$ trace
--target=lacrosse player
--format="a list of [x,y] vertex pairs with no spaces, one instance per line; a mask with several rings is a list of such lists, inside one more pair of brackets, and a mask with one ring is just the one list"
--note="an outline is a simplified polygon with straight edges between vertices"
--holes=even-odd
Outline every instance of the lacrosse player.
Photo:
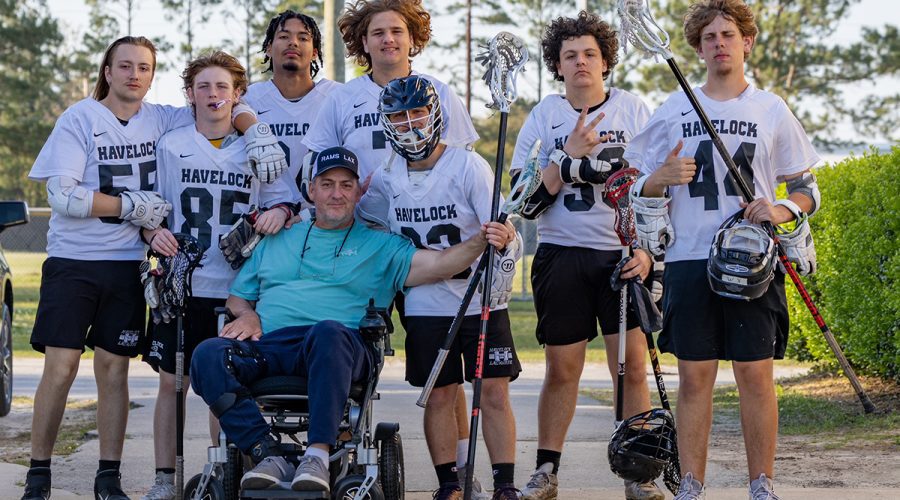
[[[330,146],[341,145],[354,151],[360,158],[360,176],[364,191],[372,173],[395,154],[385,136],[378,107],[382,87],[392,80],[418,73],[412,71],[412,59],[424,50],[431,37],[430,14],[423,8],[421,0],[358,0],[349,6],[337,22],[350,58],[366,69],[366,74],[356,78],[329,95],[304,142],[310,151],[320,151]],[[431,81],[440,99],[444,124],[441,141],[452,146],[468,147],[479,138],[462,102],[449,86],[428,75],[421,75]],[[466,409],[464,392],[459,392],[457,409],[458,431],[460,438],[457,449],[457,463],[459,471],[463,474],[468,446],[468,413]],[[476,500],[488,498],[476,480]],[[397,300],[398,310],[402,310],[402,300]],[[307,172],[312,165],[311,161],[305,164]]]
[[[36,392],[32,431],[32,457],[23,499],[47,498],[51,488],[50,459],[69,390],[77,372],[80,356],[86,346],[95,351],[94,365],[98,391],[98,428],[100,432],[100,464],[94,487],[95,497],[113,500],[126,498],[121,489],[119,469],[128,410],[128,359],[139,354],[145,311],[138,270],[145,249],[138,232],[140,227],[155,229],[165,218],[172,206],[155,192],[157,140],[164,132],[193,122],[189,109],[143,103],[156,67],[155,47],[147,38],[130,36],[118,39],[106,49],[92,97],[82,100],[63,112],[29,173],[30,179],[46,182],[49,205],[52,210],[48,240],[48,257],[42,268],[41,296],[31,340],[32,346],[46,355],[41,381]],[[245,105],[236,119],[247,132],[247,153],[260,172],[276,173],[283,168],[283,155],[274,137],[252,124],[257,120]]]
[[[565,83],[565,95],[549,94],[531,111],[518,136],[511,170],[514,177],[525,163],[531,145],[539,139],[543,142],[539,157],[543,171],[543,184],[530,199],[524,216],[537,219],[540,244],[534,258],[531,277],[538,320],[536,336],[545,347],[546,373],[539,401],[537,468],[523,491],[523,498],[534,500],[557,498],[557,475],[567,431],[573,417],[588,342],[596,337],[599,323],[607,353],[618,352],[620,294],[611,290],[610,277],[623,251],[614,229],[615,211],[603,201],[603,184],[611,173],[622,168],[625,145],[649,118],[649,110],[638,97],[619,89],[606,87],[604,81],[616,64],[618,45],[615,31],[596,15],[582,11],[577,18],[559,17],[548,26],[542,39],[544,59],[554,79]],[[630,310],[627,318],[626,361],[623,413],[626,417],[650,409],[649,394],[645,370],[646,340]],[[621,277],[647,276],[652,264],[648,253],[638,249],[625,267]],[[626,499],[663,499],[663,495],[655,485],[626,482]],[[616,356],[608,356],[608,367],[615,381]]]
[[[218,242],[253,204],[273,207],[257,217],[254,231],[263,234],[276,234],[292,214],[289,206],[290,190],[284,176],[271,183],[260,183],[250,175],[244,150],[245,140],[237,134],[230,120],[232,107],[247,87],[246,71],[235,58],[223,52],[215,52],[190,62],[182,74],[185,92],[194,110],[196,123],[167,133],[158,142],[157,159],[159,193],[166,199],[172,200],[173,209],[168,218],[168,228],[144,229],[143,235],[153,251],[162,256],[173,256],[179,248],[172,231],[191,234],[208,250],[200,268],[194,272],[191,285],[192,293],[185,306],[184,365],[189,366],[193,350],[203,339],[217,337],[217,320],[213,309],[224,306],[230,284],[237,272],[216,247]],[[150,286],[147,301],[153,310],[150,341],[142,358],[161,375],[154,415],[154,446],[157,478],[143,500],[174,500],[175,430],[171,424],[175,419],[175,356],[177,348],[176,322],[159,314],[166,309],[155,294],[156,286]],[[260,200],[252,200],[254,184],[258,186]],[[154,277],[145,274],[141,277],[145,284]],[[216,426],[210,431],[215,442],[218,432]],[[189,384],[189,373],[185,373],[185,389]]]
[[[646,175],[634,185],[632,196],[638,235],[649,248],[659,247],[662,240],[670,245],[665,255],[664,326],[659,341],[661,349],[678,356],[679,392],[676,418],[682,479],[677,500],[704,498],[707,454],[712,417],[712,396],[719,360],[731,360],[740,395],[741,418],[748,464],[751,500],[776,499],[772,482],[777,434],[777,404],[773,380],[773,359],[783,358],[789,329],[783,274],[776,271],[768,287],[749,291],[745,300],[722,297],[712,290],[706,267],[711,258],[710,244],[721,223],[744,206],[746,221],[757,224],[767,221],[779,225],[819,209],[820,197],[814,175],[808,170],[820,161],[801,125],[780,97],[755,87],[745,78],[744,65],[759,32],[751,9],[740,0],[710,0],[692,3],[683,21],[686,39],[707,66],[707,81],[693,90],[756,199],[747,206],[731,182],[725,165],[684,92],[674,92],[627,147],[626,158]],[[788,199],[775,201],[776,185],[786,181]],[[814,269],[814,257],[807,253],[800,272]]]
[[[373,174],[369,187],[359,206],[359,215],[383,211],[378,220],[385,220],[391,232],[407,236],[419,248],[442,250],[478,233],[483,222],[490,220],[493,179],[490,167],[479,155],[463,148],[447,146],[439,142],[444,123],[440,101],[433,84],[425,77],[415,75],[390,81],[381,93],[379,110],[385,134],[397,156]],[[493,305],[486,342],[483,399],[485,437],[492,463],[495,499],[517,499],[517,491],[514,487],[515,421],[509,402],[508,385],[521,371],[513,343],[506,303],[510,296],[516,261],[521,254],[521,243],[517,237],[495,261],[494,281],[500,287],[491,294]],[[455,449],[458,440],[455,414],[456,402],[463,381],[474,379],[480,324],[480,299],[476,296],[471,302],[448,358],[431,394],[424,416],[425,436],[440,485],[435,499],[461,499],[463,494],[458,474]],[[467,288],[474,265],[448,280],[409,289],[404,302],[407,362],[406,378],[414,387],[424,386]],[[461,357],[465,360],[465,377]]]
[[278,138],[288,160],[289,166],[288,174],[294,202],[299,203],[304,201],[300,195],[300,164],[307,152],[306,146],[302,142],[327,96],[342,84],[323,78],[313,81],[322,64],[322,37],[315,20],[308,16],[287,9],[270,20],[262,46],[268,71],[272,72],[272,80],[251,84],[242,100],[254,108],[262,122],[267,123]]

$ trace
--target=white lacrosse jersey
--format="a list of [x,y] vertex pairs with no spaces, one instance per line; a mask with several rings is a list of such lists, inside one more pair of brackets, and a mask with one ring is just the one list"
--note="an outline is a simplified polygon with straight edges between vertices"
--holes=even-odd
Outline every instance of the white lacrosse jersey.
[[[659,168],[680,140],[685,141],[679,156],[696,158],[697,173],[689,184],[670,187],[669,213],[675,234],[675,242],[666,252],[665,262],[707,259],[714,235],[721,223],[740,209],[741,194],[726,177],[728,170],[684,92],[678,92],[671,95],[653,115],[647,125],[630,143],[625,156],[630,163],[648,175]],[[820,160],[799,122],[780,97],[750,85],[740,96],[726,101],[717,101],[707,97],[698,86],[694,92],[755,198],[764,197],[774,202],[779,177],[800,173],[814,166]]]
[[271,80],[250,85],[242,100],[251,106],[257,114],[258,120],[268,124],[279,140],[280,145],[284,151],[289,165],[288,180],[293,202],[304,201],[299,191],[301,163],[308,150],[302,142],[314,121],[328,94],[343,84],[327,79],[319,79],[309,93],[296,102],[286,99]]
[[[360,180],[364,180],[376,169],[389,159],[393,150],[384,133],[378,108],[382,87],[373,81],[369,75],[363,75],[350,81],[330,94],[323,105],[311,129],[307,134],[303,142],[311,151],[321,151],[329,147],[342,146],[354,152],[358,156]],[[441,141],[450,146],[466,147],[478,140],[478,135],[462,102],[449,86],[428,75],[419,75],[431,80],[441,101],[444,126]]]
[[[369,206],[380,207],[390,205],[386,216],[392,233],[404,235],[411,240],[416,247],[440,251],[477,235],[483,222],[489,222],[493,189],[493,175],[487,162],[476,153],[457,147],[447,147],[430,172],[420,184],[410,182],[406,160],[396,155],[389,165],[375,171],[369,187],[360,204],[364,209]],[[450,317],[455,316],[466,290],[469,280],[477,265],[477,260],[469,268],[449,280],[413,287],[407,292],[404,304],[405,314],[409,316],[439,316]],[[476,292],[467,310],[467,315],[480,314],[481,294]],[[505,304],[496,309],[506,309]]]
[[[208,298],[227,298],[230,285],[236,273],[225,260],[218,246],[220,236],[226,234],[242,214],[246,213],[255,200],[251,200],[252,182],[258,182],[250,173],[245,148],[246,142],[242,136],[223,149],[216,148],[191,125],[173,131],[163,136],[159,142],[158,159],[158,187],[163,197],[171,202],[173,207],[168,219],[168,226],[172,233],[185,233],[194,236],[207,249],[201,262],[202,266],[194,271],[192,279],[193,296]],[[259,187],[259,205],[265,207],[286,201],[292,196],[287,182],[283,177],[270,184],[262,183]]]
[[[126,125],[122,125],[114,114],[104,105],[92,98],[86,98],[71,106],[61,115],[36,160],[29,174],[31,180],[45,181],[52,176],[64,176],[73,178],[87,190],[116,196],[124,191],[155,190],[157,177],[157,141],[166,131],[194,123],[191,109],[145,103]],[[139,227],[117,217],[69,217],[53,211],[49,223],[47,256],[91,261],[102,260],[140,260],[144,258],[145,247],[139,236]]]
[[[570,247],[578,247],[602,250],[614,250],[622,248],[614,229],[615,212],[604,200],[604,186],[587,183],[573,184],[563,184],[554,203],[537,220],[537,229],[540,242]],[[539,164],[543,170],[549,165],[549,156],[555,149],[562,149],[569,135],[575,126],[580,114],[562,94],[552,94],[545,97],[530,113],[519,133],[510,169],[513,173],[522,169],[534,142],[540,140]],[[608,142],[597,145],[591,153],[591,157],[607,161],[616,167],[622,160],[626,145],[643,126],[650,115],[649,108],[636,96],[626,91],[612,88],[608,100],[587,115],[587,123],[601,113],[605,113],[605,117],[598,123],[596,130],[600,135],[613,134]]]

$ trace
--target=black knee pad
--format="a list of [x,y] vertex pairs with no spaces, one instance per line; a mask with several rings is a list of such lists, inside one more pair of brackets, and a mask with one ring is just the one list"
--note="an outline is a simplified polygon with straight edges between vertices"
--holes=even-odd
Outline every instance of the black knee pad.
[[227,392],[223,394],[214,402],[209,406],[210,410],[216,418],[219,418],[238,403],[241,399],[251,399],[251,394],[246,388],[242,387],[234,392]]

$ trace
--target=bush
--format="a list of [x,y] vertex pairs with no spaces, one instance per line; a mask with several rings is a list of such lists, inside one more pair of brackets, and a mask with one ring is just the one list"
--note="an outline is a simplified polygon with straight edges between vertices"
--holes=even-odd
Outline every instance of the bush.
[[[822,193],[822,209],[810,220],[818,256],[818,271],[814,276],[803,278],[806,286],[851,363],[860,372],[900,380],[900,240],[900,147],[896,146],[889,152],[880,155],[874,150],[861,157],[853,157],[816,171]],[[820,361],[836,367],[837,363],[822,334],[794,287],[787,282],[789,310],[792,324],[788,355],[797,359]]]

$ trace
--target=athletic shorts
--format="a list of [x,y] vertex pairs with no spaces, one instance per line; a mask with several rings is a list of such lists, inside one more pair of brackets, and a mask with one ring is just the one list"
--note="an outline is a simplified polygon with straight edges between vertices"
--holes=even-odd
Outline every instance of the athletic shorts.
[[667,263],[664,275],[666,287],[663,299],[663,329],[658,341],[660,349],[664,352],[670,352],[680,359],[692,361],[711,360],[755,361],[770,358],[783,359],[789,331],[789,320],[784,285],[784,274],[776,270],[775,277],[764,295],[757,299],[749,301],[726,298],[714,293],[709,286],[706,268],[707,260],[696,260]]
[[[184,338],[184,374],[188,375],[193,352],[198,344],[204,340],[218,336],[218,319],[214,311],[216,307],[225,307],[225,299],[191,297],[186,300],[185,316],[183,320]],[[148,322],[148,333],[149,340],[144,347],[142,359],[150,365],[157,373],[161,369],[166,372],[174,374],[177,348],[177,322],[174,318],[170,323],[153,324],[152,319]]]
[[[541,243],[533,259],[531,281],[538,321],[536,329],[537,341],[543,345],[569,345],[585,340],[589,341],[598,336],[598,322],[603,335],[619,334],[620,292],[614,292],[610,285],[610,278],[615,267],[621,259],[621,250],[608,251]],[[630,307],[626,317],[627,330],[639,327],[639,322]]]
[[47,346],[82,350],[99,347],[113,354],[134,357],[140,353],[146,310],[138,268],[140,261],[88,261],[51,257],[43,263],[38,308],[30,342],[35,350],[43,352]]
[[[406,320],[408,325],[405,345],[406,351],[406,380],[416,387],[424,386],[452,323],[453,317],[409,316]],[[514,345],[510,325],[508,311],[504,309],[491,312],[489,321],[484,354],[483,378],[496,378],[507,377],[514,381],[522,370]],[[473,315],[465,317],[434,387],[439,387],[463,383],[463,370],[465,367],[465,380],[472,381],[475,376],[475,365],[480,327],[480,315]]]

